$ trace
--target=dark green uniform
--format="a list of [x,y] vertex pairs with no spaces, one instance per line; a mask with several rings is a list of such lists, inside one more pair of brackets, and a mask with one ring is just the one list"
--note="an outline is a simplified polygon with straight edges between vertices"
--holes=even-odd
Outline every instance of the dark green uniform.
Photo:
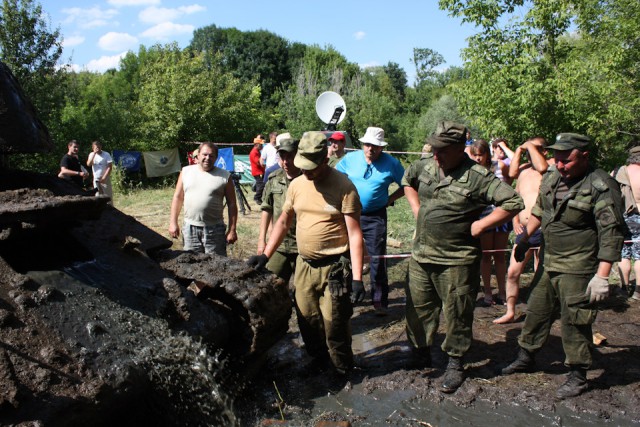
[[614,180],[604,171],[590,168],[580,181],[570,186],[563,198],[556,197],[561,181],[561,174],[553,168],[543,177],[538,198],[531,214],[541,219],[541,227],[544,238],[543,270],[539,281],[530,295],[525,323],[519,339],[520,346],[531,353],[541,348],[547,338],[556,313],[560,311],[562,338],[567,364],[588,368],[591,364],[590,345],[592,341],[592,324],[595,320],[597,311],[585,293],[589,282],[596,272],[600,261],[616,262],[620,259],[624,231],[623,206],[619,189]]
[[480,283],[480,266],[481,252],[479,240],[471,236],[471,224],[478,219],[481,212],[487,205],[494,205],[508,211],[518,211],[524,208],[523,201],[510,186],[502,182],[491,172],[465,156],[461,164],[441,180],[437,165],[433,157],[418,160],[407,169],[403,181],[403,185],[411,186],[418,192],[420,203],[413,249],[409,267],[409,281],[407,291],[407,335],[414,346],[420,348],[432,345],[438,326],[440,313],[443,308],[447,326],[446,337],[441,348],[451,356],[460,357],[468,350],[472,339],[473,310]]
[[[272,255],[267,264],[266,268],[288,283],[290,278],[295,270],[296,259],[298,254],[295,231],[296,229],[296,223],[295,218],[286,236],[276,252]],[[272,219],[278,219],[282,211],[282,207],[284,203],[289,185],[293,179],[289,179],[282,168],[270,174],[263,192],[263,202],[261,206],[261,210],[272,212]]]
[[329,159],[328,163],[330,167],[335,168],[337,164],[341,161],[344,156],[344,154],[342,157],[338,158],[337,156],[333,155],[329,157]]

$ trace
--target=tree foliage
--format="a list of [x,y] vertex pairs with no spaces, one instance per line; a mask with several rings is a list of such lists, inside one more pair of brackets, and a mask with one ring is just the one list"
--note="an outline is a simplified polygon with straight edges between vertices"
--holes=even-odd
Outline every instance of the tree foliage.
[[[0,7],[0,60],[8,66],[16,77],[38,112],[40,118],[48,127],[54,143],[61,139],[58,131],[59,116],[64,96],[64,73],[57,66],[62,53],[61,35],[59,29],[51,30],[46,20],[40,4],[31,0],[2,0]],[[49,162],[42,160],[41,156],[16,156],[13,162],[16,167],[41,167]]]
[[536,133],[552,138],[557,132],[572,131],[588,134],[596,140],[602,153],[620,151],[627,140],[640,134],[640,123],[638,117],[638,46],[640,38],[640,4],[635,0],[579,0],[544,0],[528,3],[524,14],[520,8],[526,2],[507,0],[440,0],[440,6],[466,21],[479,26],[481,31],[470,38],[468,47],[463,52],[468,77],[454,85],[454,92],[462,111],[488,136],[503,136],[519,142]]
[[[215,24],[196,30],[190,46],[193,50],[204,53],[208,63],[212,64],[216,63],[224,70],[231,73],[243,82],[256,84],[258,81],[262,90],[262,99],[270,105],[275,101],[273,97],[281,88],[291,80],[292,73],[290,67],[296,63],[294,56],[290,62],[289,42],[282,37],[265,30],[243,32],[235,28],[219,28]],[[292,53],[299,52],[295,48]]]
[[251,140],[258,133],[287,130],[299,138],[305,131],[325,128],[315,112],[315,100],[324,91],[338,92],[347,102],[347,118],[338,125],[338,129],[349,131],[355,143],[370,125],[382,127],[393,150],[402,150],[412,144],[421,144],[434,117],[453,117],[457,107],[451,97],[442,97],[466,74],[455,67],[442,71],[436,68],[445,61],[436,51],[424,48],[416,49],[414,59],[420,72],[420,83],[413,87],[407,87],[407,73],[396,63],[390,62],[383,66],[362,69],[331,46],[323,47],[292,42],[265,30],[244,32],[234,28],[219,28],[213,25],[196,30],[189,48],[181,49],[175,44],[140,47],[138,52],[128,52],[117,67],[104,73],[76,72],[58,65],[61,50],[59,31],[48,31],[40,6],[30,0],[3,0],[0,34],[2,51],[24,75],[19,79],[37,83],[29,84],[37,107],[46,111],[46,123],[58,142],[59,150],[44,162],[40,159],[32,163],[33,169],[56,171],[68,140],[77,139],[81,144],[81,157],[87,156],[91,141],[100,139],[108,150],[119,149],[144,151],[183,146],[188,141],[238,142]]
[[140,73],[140,82],[138,104],[142,122],[138,127],[140,142],[139,149],[157,149],[176,146],[182,141],[231,141],[249,137],[260,124],[260,90],[257,86],[242,82],[217,66],[207,67],[202,55],[193,55],[188,51],[181,51],[176,44],[164,46],[155,46],[148,51],[149,58]]

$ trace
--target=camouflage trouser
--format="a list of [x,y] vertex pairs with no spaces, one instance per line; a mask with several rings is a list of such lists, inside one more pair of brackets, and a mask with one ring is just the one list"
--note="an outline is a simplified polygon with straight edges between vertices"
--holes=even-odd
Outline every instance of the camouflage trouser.
[[451,356],[460,357],[466,353],[472,343],[472,333],[473,315],[476,299],[480,285],[480,261],[470,265],[450,266],[425,263],[420,263],[411,258],[409,262],[409,279],[406,289],[406,305],[407,337],[414,347],[420,348],[432,345],[439,325],[440,314],[443,310],[446,324],[446,336],[441,349]]
[[592,362],[591,352],[592,334],[592,325],[595,320],[597,312],[589,301],[589,297],[585,295],[586,288],[593,274],[570,274],[542,271],[538,282],[532,291],[527,303],[527,312],[523,328],[519,338],[519,345],[530,352],[534,352],[541,348],[549,336],[551,325],[560,312],[562,342],[565,354],[565,364],[589,368]]
[[336,256],[317,261],[307,261],[298,255],[294,279],[295,289],[295,303],[299,327],[307,352],[314,357],[321,357],[328,352],[333,364],[337,369],[346,371],[353,367],[353,358],[350,319],[353,312],[349,291],[339,296],[332,295],[329,288],[329,281],[342,281],[347,289],[351,290],[351,269],[350,262],[346,257]]
[[295,271],[296,261],[298,254],[296,253],[285,253],[277,251],[269,258],[267,265],[266,263],[266,268],[273,273],[284,280],[284,282],[288,284],[291,277]]

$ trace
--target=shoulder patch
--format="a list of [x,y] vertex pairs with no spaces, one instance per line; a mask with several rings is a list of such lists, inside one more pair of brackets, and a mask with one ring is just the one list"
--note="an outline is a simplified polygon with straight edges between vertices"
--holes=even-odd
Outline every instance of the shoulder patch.
[[601,177],[596,177],[592,180],[592,184],[593,188],[600,192],[604,192],[608,190],[609,188],[605,182]]
[[470,169],[478,173],[483,176],[487,176],[493,173],[488,169],[487,168],[476,163]]

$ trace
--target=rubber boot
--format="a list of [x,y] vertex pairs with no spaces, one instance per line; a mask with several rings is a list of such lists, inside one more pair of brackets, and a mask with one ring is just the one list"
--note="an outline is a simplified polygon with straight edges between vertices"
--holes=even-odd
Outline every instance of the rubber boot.
[[464,381],[465,377],[465,373],[461,357],[449,356],[449,361],[445,373],[443,382],[441,386],[441,391],[445,393],[453,393],[461,386]]
[[534,371],[535,367],[534,353],[530,352],[524,348],[520,347],[519,352],[517,357],[511,364],[501,370],[502,375],[509,375],[514,373],[523,372],[530,372]]
[[405,365],[405,369],[415,369],[430,368],[432,365],[432,361],[431,356],[430,347],[423,347],[419,348],[415,347],[411,347],[411,353]]
[[564,399],[570,397],[576,397],[588,390],[589,386],[586,377],[586,369],[572,366],[565,383],[559,387],[556,393],[556,397],[559,399]]

